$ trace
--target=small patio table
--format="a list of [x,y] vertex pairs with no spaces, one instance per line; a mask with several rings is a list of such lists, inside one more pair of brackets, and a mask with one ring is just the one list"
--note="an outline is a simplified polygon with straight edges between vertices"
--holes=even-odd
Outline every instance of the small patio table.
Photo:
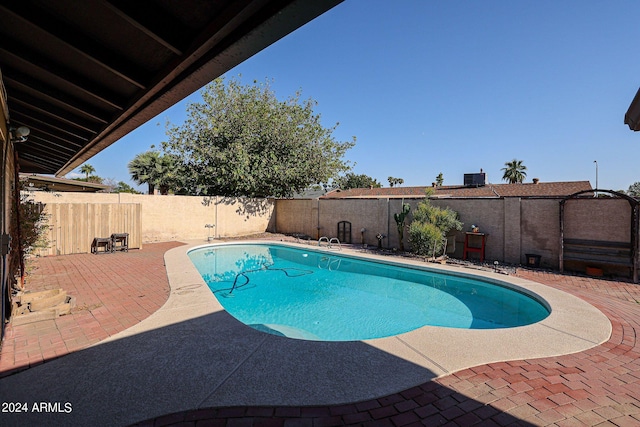
[[108,253],[112,251],[112,247],[111,246],[112,242],[112,238],[107,238],[95,237],[91,245],[91,253],[93,254],[104,253]]
[[[474,253],[479,253],[480,257],[480,262],[484,262],[485,254],[486,239],[488,234],[484,233],[474,232],[466,232],[465,237],[463,256],[463,259],[466,260],[469,252]],[[480,246],[470,246],[469,242],[470,238],[477,241],[479,238],[480,242]]]
[[118,250],[128,252],[128,239],[129,233],[115,233],[111,235],[111,253]]

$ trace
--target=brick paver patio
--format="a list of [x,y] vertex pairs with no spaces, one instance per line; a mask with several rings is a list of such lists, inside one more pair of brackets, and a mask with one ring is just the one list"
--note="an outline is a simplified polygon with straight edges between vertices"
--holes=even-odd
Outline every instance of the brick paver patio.
[[85,348],[128,328],[154,313],[168,299],[169,287],[163,256],[166,251],[182,244],[175,242],[144,245],[143,249],[109,254],[81,254],[39,258],[33,264],[33,269],[28,276],[26,286],[27,291],[37,291],[62,288],[76,298],[76,305],[69,315],[61,316],[54,320],[48,320],[17,326],[7,325],[0,355],[0,378],[60,356]]
[[[261,426],[327,426],[350,425],[393,426],[417,425],[482,426],[528,425],[545,426],[640,426],[640,344],[636,338],[640,328],[640,286],[624,282],[519,269],[517,275],[569,292],[593,304],[609,317],[614,328],[608,342],[584,352],[556,357],[495,363],[466,369],[396,394],[368,401],[334,406],[304,407],[244,407],[200,408],[156,418],[139,424],[146,426],[180,425]],[[162,253],[180,243],[147,244],[141,251],[131,251],[126,255],[77,255],[39,259],[28,284],[30,290],[62,287],[77,297],[78,306],[71,314],[55,320],[8,328],[0,357],[0,376],[5,376],[95,343],[138,322],[159,308],[167,298],[168,288]]]

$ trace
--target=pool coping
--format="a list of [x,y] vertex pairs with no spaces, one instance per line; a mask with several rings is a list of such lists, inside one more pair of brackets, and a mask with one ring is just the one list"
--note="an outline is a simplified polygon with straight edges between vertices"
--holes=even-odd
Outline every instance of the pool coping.
[[279,241],[249,240],[236,242],[189,243],[168,251],[164,257],[171,290],[169,298],[163,307],[143,322],[111,338],[115,340],[179,322],[216,315],[216,327],[223,325],[225,336],[234,338],[227,346],[237,346],[237,353],[231,347],[224,350],[232,354],[233,363],[214,375],[219,380],[199,404],[207,406],[258,405],[301,405],[336,404],[360,401],[393,393],[466,368],[495,362],[556,356],[584,351],[608,340],[612,329],[609,319],[599,310],[575,296],[541,284],[502,274],[406,259],[392,259],[387,256],[368,254],[346,248],[338,252],[332,249],[323,249],[328,252],[454,274],[460,276],[475,277],[537,295],[552,307],[550,316],[535,324],[511,329],[471,330],[427,326],[397,336],[356,342],[324,342],[297,340],[258,332],[236,320],[224,310],[189,259],[188,251],[212,245],[265,244],[271,243],[290,247],[319,250],[311,245]]

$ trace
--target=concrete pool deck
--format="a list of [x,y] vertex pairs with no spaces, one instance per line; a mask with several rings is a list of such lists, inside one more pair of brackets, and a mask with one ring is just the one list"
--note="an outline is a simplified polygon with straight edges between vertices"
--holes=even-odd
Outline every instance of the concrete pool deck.
[[[622,324],[619,313],[626,313],[636,323],[639,317],[637,303],[619,300],[604,303],[597,292],[590,294],[579,288],[566,289],[604,308],[607,315],[556,289],[516,277],[482,273],[530,287],[550,301],[554,309],[546,324],[526,326],[515,331],[465,331],[427,327],[398,337],[351,343],[333,343],[300,341],[260,333],[236,321],[222,309],[186,257],[187,245],[169,250],[164,257],[172,293],[160,309],[136,325],[86,349],[1,379],[0,393],[7,402],[70,402],[73,406],[71,413],[0,414],[1,425],[78,425],[125,425],[152,418],[166,426],[171,421],[228,419],[279,420],[333,420],[334,425],[396,419],[439,417],[453,420],[464,416],[486,421],[500,415],[522,421],[536,417],[541,426],[544,419],[558,418],[558,408],[577,402],[572,411],[555,420],[574,419],[580,414],[595,415],[594,409],[638,422],[640,404],[630,396],[639,389],[636,343],[629,341],[634,329]],[[585,389],[601,389],[603,378],[615,382],[621,401],[604,405],[598,394],[587,395]],[[609,366],[598,368],[595,387],[589,386],[590,375],[597,371],[579,369],[581,365],[593,365],[595,356]],[[635,295],[635,285],[587,279],[604,287],[624,288],[628,295]],[[128,254],[91,257],[97,264],[123,262]],[[544,283],[563,278],[574,280],[571,276],[545,275]],[[427,393],[437,394],[429,403],[419,402]],[[602,373],[615,367],[615,375]],[[508,400],[508,393],[521,399]]]
[[[611,334],[611,324],[605,315],[589,304],[572,295],[528,280],[480,270],[472,271],[451,266],[434,264],[426,266],[424,262],[408,259],[393,260],[388,257],[363,253],[348,249],[337,251],[301,244],[273,242],[277,244],[308,250],[318,250],[331,255],[346,255],[398,265],[407,265],[431,271],[444,272],[459,276],[479,278],[540,297],[553,309],[550,315],[540,323],[516,328],[475,330],[437,327],[425,327],[393,337],[359,341],[403,361],[407,361],[426,370],[419,378],[424,379],[442,376],[472,366],[499,361],[553,356],[583,351],[605,342]],[[189,260],[187,253],[195,247],[190,245],[170,250],[165,257],[169,279],[173,289],[182,289],[184,283],[189,283],[189,295],[179,295],[174,292],[167,303],[159,312],[173,318],[174,309],[181,319],[189,312],[203,316],[219,313],[229,316],[208,288]],[[366,368],[356,376],[358,383],[346,382],[340,389],[345,392],[332,396],[337,392],[335,383],[329,383],[326,390],[317,390],[316,402],[324,399],[327,404],[343,403],[344,393],[353,400],[361,400],[401,390],[420,383],[413,374],[404,381],[396,372],[380,384]],[[315,352],[316,343],[259,335],[266,347],[273,345],[286,352],[309,351]],[[232,401],[247,400],[254,404],[277,404],[264,396],[249,397],[245,391],[243,396],[232,396]],[[293,394],[287,394],[288,400],[282,402],[282,396],[277,397],[281,403],[303,405],[311,403],[306,397],[297,397]],[[314,361],[304,369],[324,371],[331,370],[319,361]],[[261,354],[263,344],[253,346],[253,358],[271,357],[269,353]],[[276,378],[286,378],[287,372],[274,368],[273,377],[265,379],[272,384]],[[233,333],[241,335],[251,332],[242,324]],[[335,342],[335,352],[352,350]],[[248,244],[265,242],[245,241],[224,244]],[[294,377],[290,381],[297,384],[299,379]]]

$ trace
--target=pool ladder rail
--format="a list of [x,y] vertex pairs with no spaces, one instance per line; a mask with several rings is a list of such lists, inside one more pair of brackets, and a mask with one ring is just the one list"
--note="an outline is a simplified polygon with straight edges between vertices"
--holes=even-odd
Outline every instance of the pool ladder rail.
[[[318,261],[318,268],[321,269],[325,269],[331,271],[339,270],[341,263],[342,260],[340,258],[325,256]],[[326,264],[322,264],[325,263],[326,261]]]
[[331,250],[333,244],[337,244],[338,251],[339,250],[341,250],[341,245],[339,239],[334,237],[329,239],[328,237],[324,236],[323,236],[319,238],[318,242],[318,246],[320,247],[322,246],[322,242],[326,242],[327,243],[326,247]]

